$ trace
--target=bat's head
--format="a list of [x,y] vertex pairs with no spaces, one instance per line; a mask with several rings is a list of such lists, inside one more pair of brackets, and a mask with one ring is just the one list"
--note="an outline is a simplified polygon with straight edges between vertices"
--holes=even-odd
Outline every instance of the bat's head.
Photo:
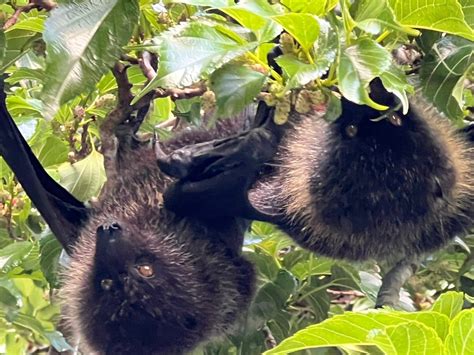
[[227,256],[221,250],[212,250],[213,246],[203,240],[193,243],[191,237],[188,243],[179,243],[175,235],[161,236],[120,222],[98,227],[96,234],[96,242],[91,270],[86,271],[88,276],[81,276],[82,286],[77,288],[83,295],[75,295],[74,308],[69,316],[76,314],[80,319],[75,327],[89,350],[110,353],[174,353],[192,348],[216,333],[216,329],[225,330],[237,319],[239,312],[247,306],[252,293],[253,274],[251,266],[238,255]]

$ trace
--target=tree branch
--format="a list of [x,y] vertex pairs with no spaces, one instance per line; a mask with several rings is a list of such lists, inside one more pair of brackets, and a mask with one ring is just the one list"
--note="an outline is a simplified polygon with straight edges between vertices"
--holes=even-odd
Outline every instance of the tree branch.
[[12,26],[17,22],[19,18],[22,13],[26,13],[34,9],[50,11],[58,5],[52,1],[46,0],[30,0],[28,4],[17,8],[12,16],[7,20],[3,26],[3,30],[6,30]]

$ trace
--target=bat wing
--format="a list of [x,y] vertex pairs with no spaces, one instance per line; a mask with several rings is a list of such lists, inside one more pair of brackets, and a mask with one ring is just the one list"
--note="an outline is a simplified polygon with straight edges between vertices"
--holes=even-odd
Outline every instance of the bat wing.
[[256,209],[248,199],[249,190],[265,163],[271,160],[275,154],[282,135],[282,128],[273,122],[273,109],[260,102],[254,122],[255,126],[251,129],[243,133],[226,138],[186,146],[167,155],[159,149],[159,145],[155,146],[158,164],[162,172],[179,179],[165,191],[164,198],[165,206],[174,212],[181,215],[204,217],[226,217],[231,216],[249,219],[270,221],[274,217]]
[[64,248],[69,252],[77,236],[82,225],[87,220],[88,210],[83,203],[79,201],[50,177],[33,153],[14,122],[6,107],[4,88],[4,78],[0,76],[0,153],[15,174],[21,185]]

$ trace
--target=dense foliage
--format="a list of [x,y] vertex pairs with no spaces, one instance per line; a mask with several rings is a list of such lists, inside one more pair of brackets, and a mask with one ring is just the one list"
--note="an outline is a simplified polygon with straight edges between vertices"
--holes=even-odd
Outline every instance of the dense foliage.
[[[416,87],[460,127],[474,102],[474,6],[471,0],[425,0],[422,6],[418,0],[294,0],[266,1],[197,0],[167,1],[140,0],[60,0],[57,7],[50,1],[0,0],[0,73],[8,73],[10,89],[7,104],[22,132],[49,173],[78,198],[85,201],[97,196],[106,178],[100,148],[99,126],[115,103],[117,85],[110,69],[119,59],[129,67],[128,75],[137,99],[153,96],[153,107],[142,130],[149,133],[156,126],[162,136],[169,136],[176,117],[197,123],[203,111],[215,111],[220,118],[235,114],[258,97],[277,107],[276,120],[285,121],[292,101],[302,113],[313,107],[327,110],[326,119],[335,119],[340,113],[339,99],[334,93],[334,86],[349,100],[383,110],[380,104],[371,100],[367,92],[368,83],[376,77],[408,107],[407,95]],[[246,320],[235,335],[197,351],[206,354],[256,354],[272,348],[268,354],[285,353],[311,347],[324,347],[310,353],[444,353],[474,354],[474,337],[467,336],[474,326],[474,311],[466,310],[474,296],[474,235],[458,238],[444,250],[429,256],[403,290],[400,310],[370,312],[387,266],[369,262],[357,265],[322,258],[296,247],[280,232],[270,225],[255,223],[247,236],[244,252],[258,270],[259,288]],[[56,327],[60,311],[55,290],[60,286],[61,248],[4,162],[0,159],[0,352],[10,354],[46,351],[50,344],[60,351],[70,348]],[[415,55],[400,66],[392,61],[392,52],[403,44],[416,49]],[[276,60],[283,72],[279,74],[267,62],[267,55],[279,43],[284,53]],[[159,58],[156,73],[147,66],[150,57]],[[194,94],[180,95],[171,89],[187,87]],[[408,73],[418,73],[416,83]]]

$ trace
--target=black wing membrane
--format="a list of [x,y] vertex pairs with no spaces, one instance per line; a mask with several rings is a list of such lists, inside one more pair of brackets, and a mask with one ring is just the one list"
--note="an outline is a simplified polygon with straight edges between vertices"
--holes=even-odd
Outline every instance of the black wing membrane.
[[0,76],[0,153],[15,174],[21,185],[64,248],[69,252],[78,235],[80,228],[87,218],[88,210],[83,203],[79,201],[50,177],[33,153],[14,122],[6,107],[6,96],[4,90],[4,77]]
[[284,128],[275,124],[273,120],[273,108],[268,107],[263,101],[259,103],[253,127],[248,131],[226,138],[186,146],[175,151],[169,155],[164,154],[157,144],[155,148],[158,165],[165,174],[179,179],[164,192],[164,203],[167,208],[180,215],[204,217],[214,217],[233,216],[253,220],[274,221],[274,216],[255,208],[249,200],[248,195],[249,189],[255,181],[264,164],[271,160],[276,153]]

